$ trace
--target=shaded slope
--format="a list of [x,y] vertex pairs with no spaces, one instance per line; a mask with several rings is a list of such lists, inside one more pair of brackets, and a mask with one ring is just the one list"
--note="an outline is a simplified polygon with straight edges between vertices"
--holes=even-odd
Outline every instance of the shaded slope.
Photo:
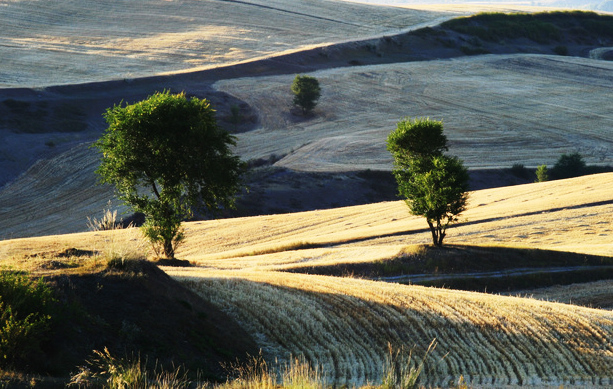
[[53,338],[47,346],[47,366],[37,368],[55,375],[66,376],[92,356],[93,350],[103,351],[106,347],[115,358],[133,358],[138,356],[149,364],[150,370],[157,364],[169,369],[183,365],[194,377],[198,371],[203,379],[225,380],[225,372],[220,364],[246,360],[247,354],[256,355],[258,350],[252,338],[232,319],[217,308],[202,300],[172,279],[153,264],[146,262],[127,262],[124,270],[113,270],[83,271],[65,270],[75,258],[58,258],[48,263],[60,270],[45,271],[45,279],[58,289],[66,312],[53,331]]

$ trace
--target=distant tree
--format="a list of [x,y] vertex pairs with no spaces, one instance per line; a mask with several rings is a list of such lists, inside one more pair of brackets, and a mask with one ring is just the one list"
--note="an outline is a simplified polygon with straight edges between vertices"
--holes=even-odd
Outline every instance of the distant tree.
[[404,119],[397,124],[397,129],[389,134],[387,141],[387,147],[394,158],[394,174],[398,183],[399,193],[405,200],[412,214],[425,217],[431,232],[434,246],[442,246],[449,225],[457,221],[458,215],[466,209],[469,175],[461,160],[457,158],[444,155],[443,151],[447,150],[447,140],[443,132],[442,122],[428,119]]
[[534,182],[544,182],[549,180],[547,165],[540,165],[536,170],[536,181]]
[[586,165],[582,157],[579,153],[576,152],[571,154],[562,154],[554,166],[551,170],[551,176],[556,179],[570,178],[580,176],[584,174],[586,167]]
[[321,95],[321,89],[318,80],[313,77],[305,75],[296,75],[291,86],[291,90],[294,95],[293,104],[301,108],[304,115],[306,115],[314,109]]
[[135,210],[146,214],[146,221],[142,228],[157,253],[173,260],[177,246],[184,238],[180,222],[192,217],[194,208],[206,213],[214,212],[222,207],[231,207],[234,203],[234,196],[239,188],[239,176],[243,165],[238,157],[232,155],[231,146],[235,145],[235,138],[217,126],[214,111],[206,99],[187,98],[184,93],[174,95],[166,91],[156,93],[144,100],[130,105],[117,105],[108,109],[104,115],[109,126],[103,135],[94,145],[102,154],[101,164],[96,171],[102,183],[113,184],[124,202]]

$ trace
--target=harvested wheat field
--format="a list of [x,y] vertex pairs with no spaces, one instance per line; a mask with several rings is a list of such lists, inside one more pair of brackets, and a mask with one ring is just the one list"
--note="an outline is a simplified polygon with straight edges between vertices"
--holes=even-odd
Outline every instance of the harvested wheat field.
[[[509,168],[516,163],[531,167],[545,164],[552,166],[562,153],[579,152],[588,164],[613,164],[613,114],[608,110],[613,84],[613,63],[588,59],[534,55],[510,55],[506,56],[487,56],[326,70],[313,73],[321,82],[323,94],[314,117],[304,118],[290,113],[291,98],[289,88],[293,76],[247,78],[219,81],[216,87],[249,103],[256,110],[260,123],[257,129],[239,134],[237,152],[243,160],[283,156],[275,165],[301,171],[338,173],[368,169],[388,171],[392,168],[391,157],[385,146],[386,137],[395,127],[398,120],[405,116],[426,116],[443,120],[450,145],[450,153],[459,156],[469,168]],[[53,159],[41,162],[0,191],[0,237],[7,238],[85,231],[87,217],[97,215],[113,196],[109,187],[94,187],[97,155],[84,144]]]
[[[201,266],[192,268],[164,268],[168,273],[183,281],[207,299],[224,308],[246,326],[269,356],[305,355],[311,363],[322,366],[330,382],[352,385],[378,381],[388,345],[414,347],[414,358],[421,358],[432,340],[436,338],[437,346],[427,359],[423,384],[447,386],[461,375],[474,386],[535,385],[610,385],[613,349],[609,340],[613,335],[613,316],[611,312],[521,298],[498,296],[344,278],[287,273],[277,271],[344,262],[372,261],[392,257],[405,245],[428,242],[424,220],[409,216],[402,201],[333,210],[281,216],[216,221],[188,224],[189,241],[179,255]],[[568,250],[613,255],[613,199],[609,190],[613,173],[561,181],[472,192],[470,209],[464,215],[465,222],[449,231],[448,243],[492,244]]]
[[[410,216],[403,201],[304,213],[186,223],[187,243],[178,251],[178,258],[190,260],[196,267],[184,268],[163,267],[165,271],[232,315],[247,329],[270,360],[303,354],[312,365],[321,365],[329,383],[357,385],[381,380],[381,367],[389,345],[413,349],[414,360],[419,360],[434,338],[438,346],[426,358],[426,369],[422,376],[424,385],[448,385],[462,377],[476,387],[514,385],[561,385],[572,386],[611,385],[613,366],[613,312],[529,299],[394,284],[359,279],[288,273],[280,270],[294,270],[307,266],[368,262],[395,257],[404,247],[430,242],[424,219]],[[450,229],[446,244],[492,245],[573,251],[588,254],[613,255],[613,201],[610,190],[613,174],[602,174],[572,179],[471,192],[470,204],[459,225]],[[63,252],[69,248],[99,252],[118,250],[143,251],[135,229],[0,241],[0,255],[35,267],[53,252]]]
[[314,365],[320,365],[330,383],[354,385],[380,381],[383,362],[388,346],[413,348],[414,358],[422,358],[431,340],[436,340],[437,346],[427,359],[422,384],[430,386],[447,386],[457,382],[461,375],[474,386],[537,385],[610,385],[613,365],[613,348],[609,340],[613,334],[613,312],[603,311],[526,299],[386,283],[354,279],[257,271],[236,273],[193,269],[169,271],[203,297],[228,311],[253,334],[268,355],[287,358],[291,355],[303,355]]
[[[422,384],[445,386],[457,381],[460,375],[476,387],[515,385],[562,385],[573,386],[610,385],[613,362],[613,348],[609,341],[613,334],[613,316],[611,312],[521,298],[506,297],[353,279],[288,273],[275,271],[345,262],[371,261],[393,257],[404,245],[428,242],[423,220],[408,216],[403,202],[396,202],[275,217],[263,217],[189,224],[187,232],[190,239],[180,254],[203,267],[164,269],[207,299],[224,308],[249,329],[269,357],[303,355],[314,365],[321,365],[330,382],[353,385],[379,381],[388,345],[413,348],[414,358],[420,359],[434,338],[438,346],[427,358]],[[449,231],[448,243],[477,243],[565,249],[588,253],[613,254],[613,199],[608,189],[613,181],[613,174],[607,174],[564,181],[472,192],[470,209],[464,215],[465,222]],[[325,247],[308,248],[317,243]]]
[[450,153],[458,156],[471,168],[509,167],[517,163],[535,167],[542,164],[552,165],[562,153],[578,152],[591,164],[613,164],[613,116],[608,108],[613,86],[613,63],[580,58],[536,55],[487,55],[447,60],[390,64],[318,71],[310,74],[318,78],[322,89],[322,97],[313,118],[303,119],[290,114],[291,96],[288,86],[293,76],[281,76],[224,80],[215,84],[217,88],[240,98],[256,108],[261,118],[261,127],[239,137],[239,152],[247,158],[266,157],[271,154],[286,156],[276,165],[304,171],[347,171],[365,169],[389,170],[392,160],[384,145],[387,136],[402,117],[428,117],[443,121],[450,146]]
[[0,23],[3,27],[0,33],[0,56],[3,60],[0,75],[0,87],[39,87],[51,85],[134,78],[164,73],[199,69],[286,53],[311,47],[398,31],[415,25],[426,24],[452,16],[446,12],[432,12],[357,4],[326,0],[299,2],[283,0],[253,0],[237,1],[197,0],[175,1],[149,0],[134,2],[120,2],[108,0],[45,2],[30,0],[1,2]]

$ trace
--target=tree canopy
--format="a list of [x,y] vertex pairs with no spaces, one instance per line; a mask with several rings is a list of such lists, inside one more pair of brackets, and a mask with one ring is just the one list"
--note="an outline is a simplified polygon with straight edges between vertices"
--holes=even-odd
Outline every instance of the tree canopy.
[[291,89],[294,95],[293,104],[301,108],[303,113],[306,114],[312,111],[315,107],[321,95],[321,89],[318,81],[315,77],[304,75],[296,75],[291,86]]
[[143,229],[146,237],[169,258],[174,258],[175,247],[183,238],[180,225],[183,220],[192,217],[194,208],[208,215],[220,209],[234,206],[234,196],[239,189],[239,177],[243,164],[237,156],[232,155],[231,146],[235,146],[235,138],[217,125],[214,111],[207,99],[189,98],[183,93],[175,94],[166,91],[156,93],[144,100],[130,105],[120,104],[108,109],[104,115],[108,126],[102,137],[93,145],[102,153],[102,162],[96,171],[102,183],[114,184],[121,200],[137,211],[148,215]]
[[457,216],[465,210],[468,197],[468,189],[469,175],[461,160],[457,158],[444,155],[443,151],[447,150],[447,139],[443,132],[442,122],[428,119],[404,119],[397,124],[397,128],[388,135],[387,146],[394,159],[394,174],[398,183],[399,194],[404,198],[412,214],[425,217],[431,232],[434,246],[442,246],[447,228],[450,224],[457,221]]

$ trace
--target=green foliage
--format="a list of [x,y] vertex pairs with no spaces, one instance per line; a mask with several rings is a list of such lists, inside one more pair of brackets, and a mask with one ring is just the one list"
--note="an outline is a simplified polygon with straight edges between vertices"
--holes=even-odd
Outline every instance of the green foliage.
[[103,135],[94,145],[102,154],[102,162],[96,172],[100,177],[100,182],[115,185],[121,199],[136,211],[147,215],[147,222],[143,230],[157,251],[172,259],[174,255],[175,244],[182,240],[180,225],[182,221],[193,216],[194,209],[206,214],[212,214],[222,208],[233,207],[235,195],[239,188],[239,178],[243,165],[239,158],[232,155],[231,146],[235,146],[235,137],[218,127],[214,111],[206,99],[187,98],[184,93],[174,94],[167,91],[157,93],[138,103],[127,105],[120,104],[108,109],[104,115],[109,126]]
[[15,368],[29,368],[34,363],[40,363],[43,356],[41,345],[49,333],[53,314],[57,301],[51,288],[40,279],[33,282],[27,275],[13,272],[0,272],[0,368],[10,367]]
[[434,245],[441,246],[448,226],[452,223],[457,221],[457,215],[464,211],[466,207],[469,177],[467,169],[463,165],[462,161],[457,158],[444,155],[442,151],[447,150],[446,137],[443,133],[442,122],[428,119],[408,120],[406,119],[398,123],[397,129],[388,135],[387,146],[394,158],[395,165],[393,173],[398,183],[399,194],[405,198],[412,214],[425,217],[431,231]]
[[523,164],[518,163],[514,164],[513,164],[510,170],[511,174],[519,178],[527,178],[530,176],[530,172]]
[[536,170],[536,181],[534,182],[544,182],[549,180],[549,176],[548,172],[547,165],[540,165]]
[[553,52],[559,55],[564,56],[568,56],[569,54],[568,47],[564,45],[559,45],[553,48]]
[[457,216],[466,209],[469,174],[459,158],[440,155],[431,158],[431,169],[422,171],[418,170],[411,171],[411,179],[399,182],[399,193],[405,197],[412,214],[425,217],[432,233],[433,243],[437,246],[441,246],[448,226],[452,223],[457,222]]
[[[563,12],[557,11],[555,12],[533,13],[516,13],[512,14],[496,13],[481,13],[470,17],[453,19],[443,23],[442,27],[464,34],[475,36],[485,41],[496,42],[509,39],[527,38],[539,43],[547,43],[551,41],[559,41],[563,36],[563,30],[568,31],[580,37],[595,36],[606,38],[613,38],[613,15],[602,15],[592,12],[575,11]],[[554,51],[562,56],[563,45]]]
[[405,169],[417,161],[421,159],[436,155],[442,155],[443,151],[448,150],[447,143],[447,138],[443,133],[443,122],[432,120],[428,118],[422,118],[412,119],[406,118],[397,123],[397,129],[389,134],[387,140],[387,148],[394,158],[395,163],[398,168]]
[[534,14],[527,14],[519,13],[515,14],[493,13],[481,13],[471,17],[454,19],[443,23],[442,26],[463,34],[475,36],[485,41],[496,42],[506,39],[527,38],[540,43],[546,43],[552,40],[558,40],[561,36],[560,29],[549,21],[545,21]]
[[306,114],[312,111],[315,107],[321,95],[321,89],[318,80],[313,77],[305,75],[296,75],[291,86],[291,90],[294,95],[293,104],[301,108],[303,113]]
[[235,128],[240,124],[243,119],[240,111],[240,107],[238,105],[234,104],[230,107],[230,121],[233,125],[234,123]]
[[562,154],[550,172],[552,178],[556,179],[560,179],[576,177],[583,175],[586,169],[586,165],[582,157],[579,153],[576,152],[571,154]]

